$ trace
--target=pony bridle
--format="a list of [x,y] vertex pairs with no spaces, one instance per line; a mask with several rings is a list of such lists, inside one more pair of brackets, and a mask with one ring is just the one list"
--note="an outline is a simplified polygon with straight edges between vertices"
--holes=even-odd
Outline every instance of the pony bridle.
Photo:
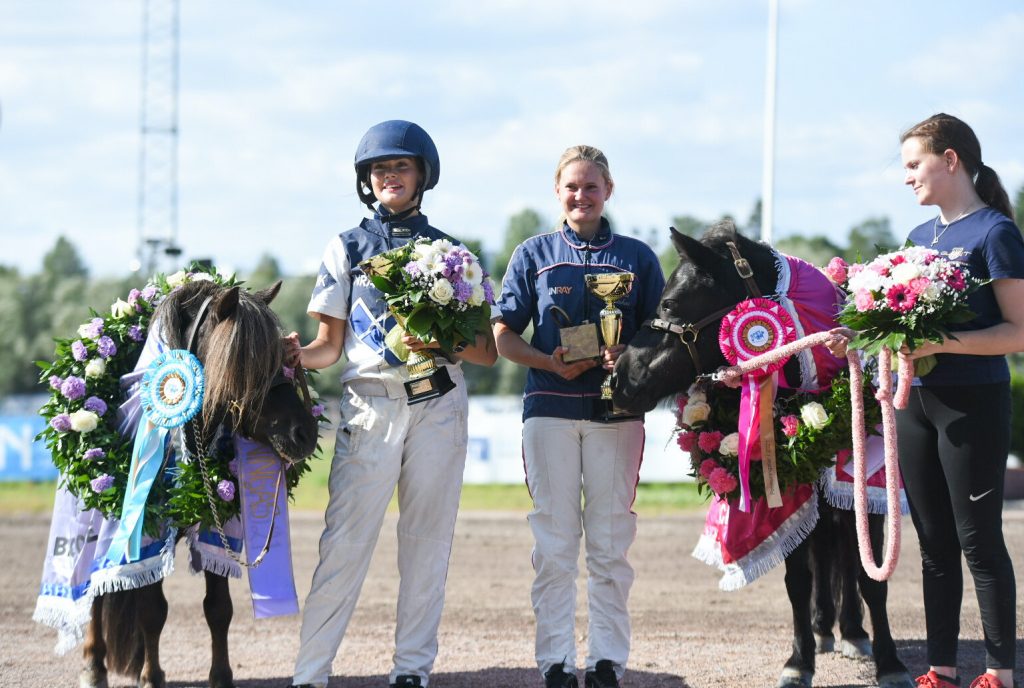
[[[701,363],[696,343],[700,332],[706,327],[719,321],[727,314],[735,308],[735,304],[718,310],[693,323],[678,323],[660,318],[656,318],[646,321],[643,325],[654,330],[677,335],[688,351],[695,368],[698,378],[705,376]],[[761,293],[753,277],[753,272],[749,263],[740,253],[734,241],[725,243],[733,257],[733,264],[738,274],[743,280],[750,298],[760,297]]]

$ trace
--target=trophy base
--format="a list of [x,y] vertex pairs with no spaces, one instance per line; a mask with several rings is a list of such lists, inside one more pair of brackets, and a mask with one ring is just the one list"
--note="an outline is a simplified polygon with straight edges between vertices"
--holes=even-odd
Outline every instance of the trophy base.
[[612,423],[636,420],[641,420],[643,416],[639,414],[635,414],[624,411],[615,407],[613,403],[609,400],[600,399],[595,402],[593,421],[603,423]]
[[403,383],[408,397],[407,404],[412,405],[442,396],[456,387],[455,383],[451,380],[447,367],[441,366],[428,375],[411,379]]

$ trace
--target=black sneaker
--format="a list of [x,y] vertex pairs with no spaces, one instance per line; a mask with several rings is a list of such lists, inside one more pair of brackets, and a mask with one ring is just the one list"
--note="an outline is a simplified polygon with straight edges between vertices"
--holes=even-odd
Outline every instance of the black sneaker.
[[414,675],[398,675],[394,682],[389,685],[389,688],[420,688],[421,684],[421,677]]
[[564,663],[559,663],[551,666],[545,674],[545,688],[578,688],[578,680],[575,673],[568,673],[564,671]]
[[601,660],[597,662],[594,671],[587,671],[585,675],[585,688],[620,688],[614,667],[614,663],[610,660]]

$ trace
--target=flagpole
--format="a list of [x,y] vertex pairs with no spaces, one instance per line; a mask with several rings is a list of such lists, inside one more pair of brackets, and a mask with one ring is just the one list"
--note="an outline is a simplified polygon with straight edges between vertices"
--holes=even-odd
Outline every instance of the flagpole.
[[778,6],[778,0],[769,0],[768,34],[766,64],[766,79],[764,113],[762,190],[761,225],[761,241],[771,244],[773,238],[775,138],[777,64]]

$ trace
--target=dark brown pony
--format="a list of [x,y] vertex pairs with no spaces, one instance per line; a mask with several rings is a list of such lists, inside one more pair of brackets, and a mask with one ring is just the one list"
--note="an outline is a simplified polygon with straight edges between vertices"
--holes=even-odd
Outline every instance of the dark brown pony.
[[[638,413],[652,410],[660,400],[689,388],[698,375],[712,372],[727,363],[719,347],[718,334],[721,318],[738,303],[748,297],[748,288],[738,268],[748,277],[752,276],[761,294],[774,294],[778,276],[774,255],[769,247],[738,235],[730,220],[711,227],[700,241],[672,231],[672,239],[681,261],[668,280],[656,315],[662,325],[649,322],[637,333],[616,363],[613,381],[613,402],[617,407]],[[815,651],[830,651],[834,643],[832,628],[837,620],[836,597],[840,598],[838,619],[844,655],[875,659],[878,684],[886,688],[912,688],[913,684],[898,655],[890,633],[886,609],[887,584],[870,579],[859,565],[852,512],[833,509],[823,500],[819,500],[819,520],[810,536],[787,557],[785,583],[792,608],[794,629],[793,652],[785,665],[778,685],[810,688],[815,668]],[[882,544],[884,516],[871,516],[872,543],[877,561]],[[869,649],[857,587],[869,609],[874,638]],[[795,356],[782,371],[789,381],[800,379]],[[733,243],[750,266],[737,266],[727,243]],[[670,323],[674,329],[666,330],[662,323]]]
[[[294,385],[282,375],[283,350],[278,321],[269,307],[281,284],[253,294],[236,287],[225,288],[208,281],[193,281],[168,295],[155,312],[152,323],[159,326],[170,348],[191,348],[204,366],[206,385],[200,426],[212,429],[224,423],[235,431],[271,446],[287,462],[302,460],[316,449],[317,423],[296,392]],[[164,688],[166,683],[159,659],[159,640],[169,608],[160,582],[133,590],[105,594],[94,599],[83,651],[85,665],[80,677],[81,687],[106,688],[108,670],[138,679],[140,688]],[[203,606],[212,641],[212,660],[208,683],[213,688],[229,688],[234,685],[228,652],[227,635],[233,612],[227,578],[205,571],[206,593]],[[191,451],[197,450],[194,437],[187,437]]]

